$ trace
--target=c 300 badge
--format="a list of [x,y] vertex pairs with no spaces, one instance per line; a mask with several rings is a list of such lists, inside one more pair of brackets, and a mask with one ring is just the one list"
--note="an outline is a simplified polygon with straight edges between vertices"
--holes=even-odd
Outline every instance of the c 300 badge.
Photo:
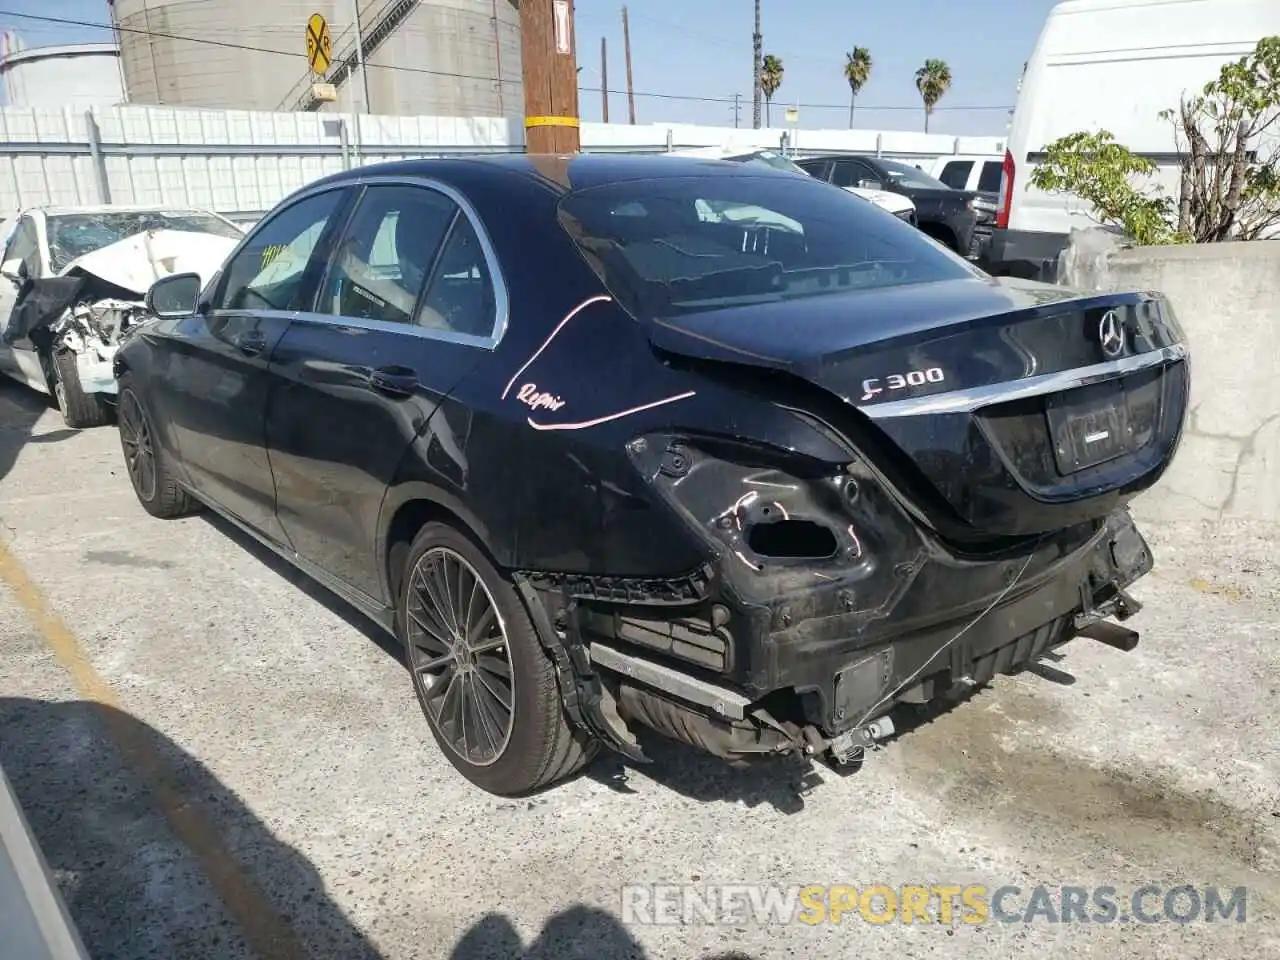
[[[914,370],[903,373],[890,374],[883,378],[869,378],[862,381],[863,394],[860,400],[865,401],[887,391],[894,391],[931,384],[944,383],[945,374],[941,367],[933,367],[922,370]],[[885,386],[879,386],[883,382]]]

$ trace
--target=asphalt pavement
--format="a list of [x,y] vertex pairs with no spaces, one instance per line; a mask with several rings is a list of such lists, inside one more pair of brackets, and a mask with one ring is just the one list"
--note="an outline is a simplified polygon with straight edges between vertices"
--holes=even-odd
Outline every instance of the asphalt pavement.
[[[1273,541],[1259,531],[1198,527],[1151,529],[1158,570],[1139,586],[1141,645],[1128,654],[1082,639],[1036,672],[1004,679],[941,715],[921,715],[851,775],[785,762],[737,771],[680,746],[652,743],[653,767],[627,767],[608,755],[577,779],[527,801],[486,796],[454,772],[430,738],[394,644],[343,604],[214,518],[154,521],[136,503],[123,470],[116,429],[71,432],[37,395],[0,382],[0,756],[92,956],[103,958],[514,958],[751,958],[922,957],[1245,958],[1280,955],[1280,577]],[[1177,887],[1247,889],[1247,918],[1150,923],[870,922],[855,910],[838,923],[623,923],[623,884],[763,885],[1020,886],[1019,911],[1035,886],[1133,889]]]

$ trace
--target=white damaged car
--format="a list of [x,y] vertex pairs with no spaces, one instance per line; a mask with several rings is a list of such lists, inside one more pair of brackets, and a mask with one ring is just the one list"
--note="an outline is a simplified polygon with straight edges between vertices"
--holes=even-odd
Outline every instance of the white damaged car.
[[0,269],[0,372],[54,398],[69,428],[98,426],[107,422],[116,389],[111,363],[121,334],[146,317],[145,293],[156,280],[175,273],[196,272],[206,284],[244,234],[240,226],[207,210],[116,205],[93,207],[38,207],[23,210],[0,225],[0,238],[4,251]]

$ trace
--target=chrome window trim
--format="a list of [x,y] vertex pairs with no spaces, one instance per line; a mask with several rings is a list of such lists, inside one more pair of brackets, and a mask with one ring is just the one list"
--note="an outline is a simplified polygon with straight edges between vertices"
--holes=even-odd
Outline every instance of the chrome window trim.
[[1136,355],[1065,371],[967,389],[858,407],[869,418],[878,419],[951,413],[969,413],[980,407],[1081,387],[1111,379],[1119,376],[1186,359],[1190,353],[1184,342]]
[[[495,317],[491,334],[484,337],[474,335],[426,329],[412,322],[398,323],[307,311],[298,312],[295,319],[312,323],[326,323],[334,326],[405,334],[425,339],[476,347],[491,351],[495,350],[505,335],[509,325],[510,303],[508,290],[498,257],[482,220],[472,204],[461,192],[447,183],[426,176],[403,174],[379,174],[370,176],[360,176],[304,188],[291,195],[289,201],[301,201],[312,194],[337,187],[356,187],[396,185],[416,187],[435,190],[452,200],[468,219],[479,240],[495,295]],[[358,207],[352,207],[351,215],[355,214]]]

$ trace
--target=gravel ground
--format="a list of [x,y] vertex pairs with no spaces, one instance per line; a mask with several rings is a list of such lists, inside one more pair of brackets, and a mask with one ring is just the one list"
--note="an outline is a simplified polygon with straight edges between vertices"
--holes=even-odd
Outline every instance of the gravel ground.
[[[94,958],[469,958],[956,957],[1242,958],[1280,955],[1280,731],[1278,721],[1280,576],[1271,539],[1253,528],[1148,527],[1159,567],[1139,588],[1141,645],[1128,655],[1082,638],[1037,672],[1003,680],[940,716],[924,716],[851,775],[786,763],[738,772],[676,745],[653,744],[654,766],[630,769],[607,756],[580,778],[529,801],[504,801],[478,792],[453,772],[431,741],[394,648],[371,625],[216,520],[153,521],[138,508],[123,472],[115,429],[69,432],[35,397],[6,382],[0,397],[0,754]],[[1248,887],[1247,923],[867,923],[853,914],[839,923],[623,924],[622,884],[1019,885],[1005,909],[1022,909],[1033,886],[1115,887],[1122,907],[1140,886]]]

